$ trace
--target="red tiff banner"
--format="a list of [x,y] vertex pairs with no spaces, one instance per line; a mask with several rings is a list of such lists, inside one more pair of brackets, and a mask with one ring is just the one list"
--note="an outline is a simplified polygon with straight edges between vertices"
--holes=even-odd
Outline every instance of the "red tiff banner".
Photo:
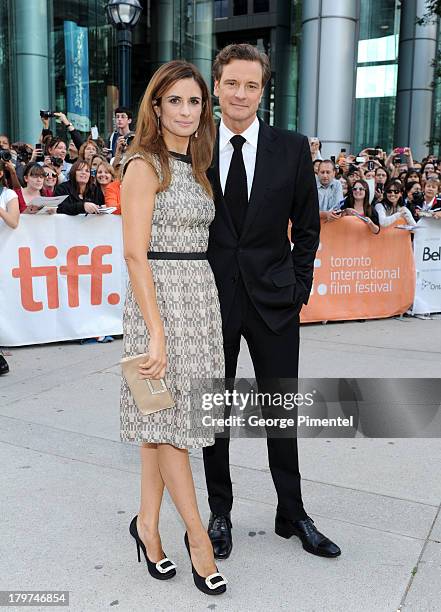
[[322,224],[321,229],[320,243],[314,266],[314,281],[309,303],[301,311],[301,323],[335,320],[349,320],[383,318],[405,313],[413,303],[415,288],[415,269],[410,232],[392,227],[382,228],[378,235],[372,234],[364,222],[357,218],[345,217],[334,222]]
[[122,310],[125,293],[126,271],[122,251],[121,218],[111,215],[70,216],[66,215],[21,215],[19,227],[15,230],[0,225],[0,345],[19,346],[118,334],[122,333]]

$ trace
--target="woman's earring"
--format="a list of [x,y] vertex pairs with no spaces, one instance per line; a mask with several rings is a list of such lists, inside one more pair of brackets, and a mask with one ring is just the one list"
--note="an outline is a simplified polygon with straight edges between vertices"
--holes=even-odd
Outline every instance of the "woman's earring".
[[160,126],[160,117],[161,116],[157,115],[157,128],[159,133],[161,131]]
[[194,134],[194,138],[197,139],[198,137],[198,132],[197,130]]

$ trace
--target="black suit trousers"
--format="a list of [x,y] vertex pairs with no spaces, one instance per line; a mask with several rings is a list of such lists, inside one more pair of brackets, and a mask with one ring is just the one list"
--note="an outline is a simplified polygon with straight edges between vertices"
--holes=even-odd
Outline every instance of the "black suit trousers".
[[[261,381],[270,378],[298,378],[299,318],[294,314],[291,322],[278,335],[270,330],[253,305],[241,280],[239,279],[232,308],[224,329],[225,374],[227,379],[235,379],[241,336],[247,341],[254,368],[258,387]],[[306,515],[303,507],[298,459],[297,441],[296,437],[279,438],[267,437],[268,457],[271,474],[276,489],[278,501],[277,509],[285,517],[294,520],[304,519]],[[217,437],[214,445],[203,449],[204,462],[209,504],[212,512],[218,514],[225,514],[231,511],[233,500],[233,495],[229,464],[229,438]]]

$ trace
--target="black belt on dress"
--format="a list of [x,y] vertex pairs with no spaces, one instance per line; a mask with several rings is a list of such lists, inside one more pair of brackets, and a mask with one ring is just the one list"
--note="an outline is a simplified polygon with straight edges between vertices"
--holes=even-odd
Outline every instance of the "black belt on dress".
[[207,253],[205,252],[147,252],[148,259],[165,260],[203,260],[207,259]]

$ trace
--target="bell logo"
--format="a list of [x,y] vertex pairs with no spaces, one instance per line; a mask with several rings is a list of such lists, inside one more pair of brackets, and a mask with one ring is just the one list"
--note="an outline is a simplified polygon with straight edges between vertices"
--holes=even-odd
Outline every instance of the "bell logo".
[[437,251],[431,251],[429,247],[425,247],[423,250],[423,261],[430,261],[428,260],[437,261],[441,261],[441,246],[440,246]]
[[[21,302],[24,309],[31,312],[37,312],[43,310],[43,302],[35,300],[33,288],[33,278],[42,277],[46,279],[46,285],[47,305],[49,309],[56,309],[60,307],[58,274],[65,275],[67,280],[68,305],[72,308],[79,308],[79,276],[86,275],[91,277],[90,305],[101,305],[103,297],[103,275],[112,273],[112,265],[103,263],[103,257],[112,253],[112,247],[108,245],[95,246],[91,251],[90,260],[87,264],[79,264],[79,257],[89,255],[89,246],[72,246],[67,252],[65,265],[60,266],[59,271],[56,265],[32,266],[31,251],[29,247],[19,247],[18,252],[18,267],[12,269],[12,277],[19,279],[20,287]],[[54,246],[47,246],[44,251],[45,257],[50,260],[58,257],[58,249]],[[107,296],[108,303],[114,305],[119,303],[120,297],[116,292]]]

